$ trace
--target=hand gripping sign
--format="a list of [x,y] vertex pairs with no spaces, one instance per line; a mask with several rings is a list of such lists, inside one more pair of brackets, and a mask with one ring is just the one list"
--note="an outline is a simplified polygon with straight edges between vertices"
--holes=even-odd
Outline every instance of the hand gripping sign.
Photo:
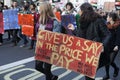
[[37,38],[35,59],[38,60],[52,64],[66,68],[79,73],[87,76],[93,78],[95,77],[96,71],[98,67],[100,55],[103,48],[101,43],[96,42],[77,37],[64,34],[56,33],[48,31],[43,30],[39,30]]

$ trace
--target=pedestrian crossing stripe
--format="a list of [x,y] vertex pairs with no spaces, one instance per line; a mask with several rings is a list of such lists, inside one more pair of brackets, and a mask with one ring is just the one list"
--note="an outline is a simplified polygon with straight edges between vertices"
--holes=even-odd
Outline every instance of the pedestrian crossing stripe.
[[[16,75],[15,74],[20,72],[30,70],[28,71],[33,71],[33,73],[29,75],[19,78],[18,80],[35,80],[36,79],[45,76],[43,74],[39,72],[34,69],[29,68],[25,68],[25,65],[24,64],[31,62],[35,60],[34,57],[32,57],[18,61],[8,64],[1,66],[0,67],[0,75],[8,72],[12,71],[12,72],[5,75],[4,78],[6,80],[12,80],[11,77],[12,75]],[[63,78],[70,74],[71,73],[73,72],[70,70],[66,70],[66,71],[59,75],[57,76],[59,76],[59,80],[64,80],[61,78]],[[54,65],[53,65],[51,70],[52,72],[58,70],[63,68],[61,67],[57,67]],[[78,75],[72,79],[70,80],[79,80],[85,76],[83,75]],[[100,80],[103,78],[101,77],[97,78],[94,80]]]

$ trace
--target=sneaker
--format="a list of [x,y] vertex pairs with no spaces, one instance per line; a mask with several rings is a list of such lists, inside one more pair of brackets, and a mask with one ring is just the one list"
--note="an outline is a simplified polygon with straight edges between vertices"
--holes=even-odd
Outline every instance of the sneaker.
[[24,44],[19,47],[26,47],[26,45]]
[[2,43],[0,43],[0,46],[2,46]]
[[113,77],[117,77],[119,73],[119,68],[118,68],[116,69],[115,70],[113,76]]
[[51,80],[57,80],[58,78],[59,77],[54,75]]
[[109,78],[109,76],[105,76],[104,75],[103,80],[108,80]]
[[28,49],[30,50],[34,48],[32,47],[31,45]]

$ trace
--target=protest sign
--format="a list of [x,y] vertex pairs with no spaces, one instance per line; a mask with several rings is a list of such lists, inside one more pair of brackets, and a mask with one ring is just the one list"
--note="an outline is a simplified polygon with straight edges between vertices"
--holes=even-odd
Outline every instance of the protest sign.
[[16,9],[10,9],[8,10],[3,10],[3,14],[4,24],[4,30],[13,29],[19,29],[20,28],[18,24],[18,10]]
[[29,25],[22,25],[22,34],[26,35],[27,36],[32,37],[34,32],[34,27]]
[[34,26],[34,15],[30,14],[18,14],[18,24],[21,25],[27,25]]
[[4,14],[0,13],[0,34],[3,34],[4,33],[3,22],[3,15]]
[[73,24],[76,28],[76,20],[74,15],[70,14],[66,15],[62,15],[61,18],[61,22],[62,26],[67,27],[69,23],[70,24]]
[[100,55],[103,48],[101,43],[96,42],[77,37],[64,34],[56,33],[49,31],[43,30],[39,30],[37,38],[36,49],[35,53],[36,51],[35,59],[38,60],[52,64],[66,68],[79,73],[82,74],[83,74],[89,77],[94,78],[96,74],[96,71],[98,67]]

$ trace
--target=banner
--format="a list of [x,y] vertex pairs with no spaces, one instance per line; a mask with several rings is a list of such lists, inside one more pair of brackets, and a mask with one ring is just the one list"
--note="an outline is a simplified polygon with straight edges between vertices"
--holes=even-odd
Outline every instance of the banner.
[[3,22],[3,15],[4,14],[0,13],[0,34],[3,34],[4,33]]
[[34,27],[29,25],[22,25],[22,34],[26,35],[27,36],[32,37],[34,32]]
[[79,73],[82,74],[83,74],[89,77],[94,78],[96,74],[96,72],[98,65],[101,52],[103,48],[101,43],[96,42],[77,37],[64,34],[56,33],[48,31],[43,30],[39,30],[37,38],[36,49],[35,53],[36,51],[35,59],[38,60],[52,64],[66,68]]
[[76,28],[76,20],[74,15],[70,14],[71,15],[62,15],[61,18],[61,22],[62,26],[67,27],[69,23],[70,25],[70,23],[73,24]]
[[34,15],[30,14],[18,14],[18,24],[21,25],[27,25],[34,26]]
[[3,14],[4,24],[4,30],[13,29],[19,29],[20,28],[18,24],[18,10],[16,9],[10,9],[8,10],[3,10]]

